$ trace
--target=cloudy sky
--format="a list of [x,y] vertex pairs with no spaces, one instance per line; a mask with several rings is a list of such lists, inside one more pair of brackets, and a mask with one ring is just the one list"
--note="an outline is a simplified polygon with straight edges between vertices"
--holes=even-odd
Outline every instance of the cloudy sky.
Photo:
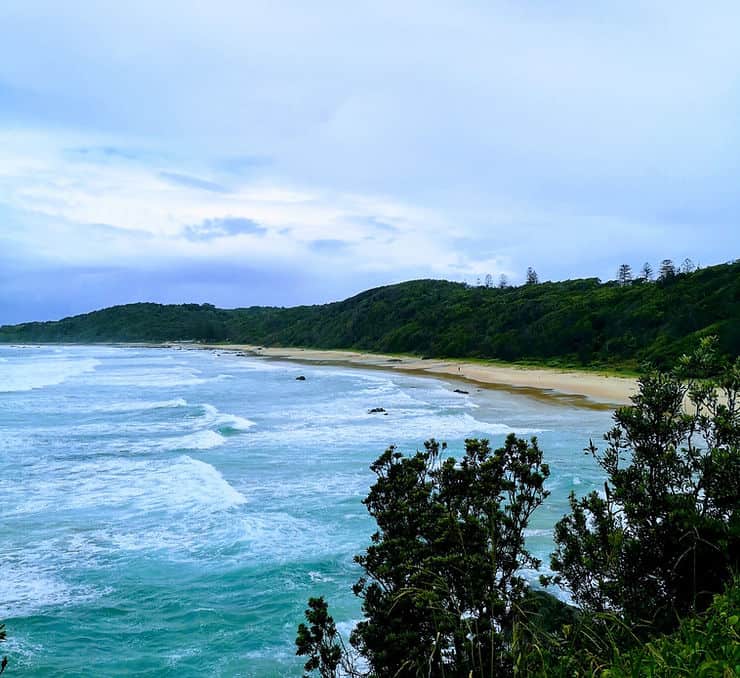
[[735,2],[448,2],[279,2],[167,0],[3,0],[0,4],[0,323],[48,319],[135,300],[211,302],[223,306],[312,303],[342,298],[368,287],[422,276],[472,281],[488,273],[520,282],[529,264],[545,279],[593,276],[614,278],[618,264],[690,257],[704,266],[740,257],[740,6]]

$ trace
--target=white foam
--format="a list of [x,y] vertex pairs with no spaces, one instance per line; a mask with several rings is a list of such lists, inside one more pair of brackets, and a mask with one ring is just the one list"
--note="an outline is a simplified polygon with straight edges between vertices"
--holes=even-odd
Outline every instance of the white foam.
[[551,537],[553,534],[553,529],[548,529],[528,528],[523,531],[525,538],[538,537]]
[[91,382],[96,385],[119,387],[131,386],[139,388],[167,388],[191,386],[207,383],[208,379],[200,376],[199,370],[182,367],[165,368],[137,367],[126,366],[125,369],[98,373]]
[[208,430],[200,430],[184,436],[164,439],[158,442],[158,446],[163,448],[176,450],[180,449],[203,450],[211,449],[221,446],[226,442],[226,438],[216,431]]
[[[191,405],[183,397],[164,401],[126,401],[100,405],[85,409],[87,411],[109,414],[146,412],[159,409],[174,411],[156,421],[140,420],[133,415],[124,420],[109,418],[75,426],[75,434],[94,437],[113,436],[116,449],[121,449],[123,441],[127,447],[131,446],[144,449],[209,449],[224,443],[225,439],[220,432],[238,431],[243,432],[255,427],[255,422],[237,415],[222,412],[211,404]],[[146,444],[141,444],[139,440],[130,441],[130,436],[142,436],[146,436]],[[163,438],[152,437],[155,433],[168,434],[185,434]],[[54,428],[36,428],[37,432],[42,431],[50,433],[57,432]],[[203,410],[201,414],[193,416],[193,409]],[[184,414],[178,411],[185,408],[191,408]]]
[[198,513],[223,511],[247,502],[245,496],[234,489],[212,465],[183,454],[175,460],[142,460],[126,458],[109,458],[72,465],[68,464],[47,465],[44,475],[47,479],[35,482],[27,488],[26,501],[17,508],[16,513],[36,513],[54,507],[58,510],[79,509],[114,509],[142,514],[158,511],[180,515],[193,511]]
[[69,601],[70,597],[69,589],[64,582],[46,573],[27,569],[28,563],[23,563],[23,573],[11,566],[3,566],[3,575],[0,579],[0,598],[3,602],[3,612],[5,617],[27,616],[35,609],[46,606],[62,604]]
[[[349,473],[332,468],[331,472],[318,472],[306,473],[296,476],[283,478],[279,484],[255,485],[255,492],[263,492],[273,498],[280,499],[302,498],[311,499],[317,497],[331,498],[337,501],[351,497],[363,498],[374,479],[363,463],[363,471],[359,473]],[[366,513],[358,501],[358,510],[362,516]]]
[[237,541],[242,544],[244,554],[249,558],[277,563],[292,560],[313,560],[320,554],[352,553],[356,546],[355,541],[343,543],[341,533],[333,533],[327,525],[305,518],[294,516],[282,511],[243,515],[235,525]]
[[23,392],[60,384],[75,376],[94,371],[100,363],[98,359],[91,358],[75,360],[44,356],[28,356],[31,357],[7,362],[0,368],[0,392]]
[[[146,511],[160,510],[181,512],[185,511],[210,512],[224,511],[228,509],[246,503],[246,498],[226,481],[221,473],[212,465],[186,455],[179,458],[174,464],[166,465],[159,463],[153,469],[151,464],[147,470],[147,479],[141,483],[146,491],[136,495],[136,505],[138,509]],[[157,486],[158,492],[152,491],[153,485]]]
[[91,587],[70,585],[52,571],[48,571],[25,557],[20,561],[14,564],[3,563],[3,571],[0,580],[0,598],[3,602],[3,614],[5,619],[29,616],[48,607],[75,604],[96,598],[100,594]]
[[255,422],[240,416],[232,414],[220,412],[215,406],[206,403],[202,405],[204,412],[202,421],[204,425],[220,427],[243,431],[251,428],[255,426]]
[[227,548],[239,540],[241,519],[237,509],[248,501],[244,495],[229,484],[212,465],[183,455],[175,463],[165,467],[158,464],[142,465],[131,488],[116,484],[116,500],[122,503],[114,523],[105,522],[95,534],[96,542],[115,552],[124,551],[129,552],[150,551],[165,552],[170,560],[189,560],[193,557],[217,558],[221,563],[220,548]]
[[320,572],[316,571],[310,571],[306,574],[308,574],[309,578],[312,583],[317,583],[334,582],[336,578],[325,575]]
[[158,401],[129,401],[98,405],[88,408],[89,411],[100,412],[109,412],[113,413],[120,412],[133,412],[159,409],[187,407],[188,403],[184,398],[174,398],[174,399]]
[[388,409],[388,415],[378,414],[368,414],[366,409],[352,408],[348,413],[345,403],[330,411],[290,409],[284,413],[285,425],[277,422],[275,427],[254,433],[254,439],[284,444],[339,444],[348,439],[362,440],[375,446],[413,441],[418,444],[431,437],[441,440],[463,439],[469,437],[489,438],[514,433],[525,435],[540,433],[539,429],[520,427],[514,428],[502,423],[494,423],[478,420],[466,412],[453,411],[449,412],[426,409]]
[[195,368],[179,364],[172,366],[152,365],[150,360],[145,365],[139,364],[135,367],[125,362],[118,365],[112,360],[107,360],[106,364],[114,369],[96,374],[92,382],[96,385],[101,385],[115,387],[123,387],[128,386],[140,388],[170,388],[194,386],[232,379],[234,375],[228,374],[220,374],[210,377],[203,376],[201,371]]
[[169,654],[165,655],[167,659],[167,667],[174,670],[184,660],[189,660],[202,655],[203,648],[199,647],[190,647],[178,652],[173,652]]
[[214,355],[214,358],[230,358],[228,368],[247,372],[297,372],[303,369],[292,364],[269,361],[262,357],[253,357],[231,352],[224,352],[219,355]]

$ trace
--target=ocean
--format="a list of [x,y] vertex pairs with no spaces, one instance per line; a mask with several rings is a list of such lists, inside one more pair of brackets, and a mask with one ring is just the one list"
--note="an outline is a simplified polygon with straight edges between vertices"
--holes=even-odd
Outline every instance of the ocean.
[[[367,545],[374,526],[361,502],[374,478],[368,466],[391,443],[411,453],[431,437],[448,442],[450,455],[461,452],[466,437],[486,437],[498,446],[509,432],[537,437],[551,467],[550,498],[536,513],[527,533],[529,548],[547,564],[554,522],[566,511],[569,491],[581,494],[601,486],[604,477],[583,448],[611,427],[611,413],[529,394],[487,389],[409,374],[351,367],[306,365],[216,351],[97,346],[0,347],[0,621],[6,623],[9,638],[0,648],[9,658],[8,676],[300,676],[302,663],[294,651],[295,632],[309,596],[324,595],[341,631],[347,633],[361,613],[350,587],[361,574],[352,557]],[[367,412],[380,406],[389,414]]]

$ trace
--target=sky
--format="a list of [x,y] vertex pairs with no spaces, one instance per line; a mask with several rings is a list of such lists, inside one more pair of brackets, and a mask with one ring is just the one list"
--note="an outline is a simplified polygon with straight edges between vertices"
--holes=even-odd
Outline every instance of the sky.
[[587,277],[614,278],[620,263],[657,265],[664,257],[710,265],[740,257],[740,5],[736,2],[465,1],[281,2],[165,0],[4,0],[0,5],[0,324],[51,319],[131,301],[212,303],[224,307],[318,303],[345,298],[366,288],[416,278],[442,278],[472,283],[488,274],[520,283],[531,265],[542,280]]

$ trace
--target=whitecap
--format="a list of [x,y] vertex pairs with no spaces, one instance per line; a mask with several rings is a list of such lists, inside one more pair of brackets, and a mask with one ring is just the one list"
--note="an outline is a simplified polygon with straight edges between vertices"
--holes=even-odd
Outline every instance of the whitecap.
[[54,506],[56,511],[90,509],[133,511],[139,514],[161,511],[180,515],[192,510],[199,513],[223,511],[245,503],[247,498],[228,483],[217,469],[209,464],[183,454],[175,460],[147,460],[107,458],[74,465],[62,464],[56,466],[48,465],[46,471],[47,480],[39,480],[27,489],[26,501],[17,508],[17,513],[35,513]]
[[342,544],[333,544],[326,528],[311,520],[292,516],[286,512],[274,512],[244,515],[235,525],[235,540],[241,544],[243,555],[251,561],[259,561],[275,563],[305,559],[311,562],[319,554],[342,550]]
[[183,449],[200,450],[212,449],[221,446],[226,442],[226,438],[218,432],[210,430],[200,430],[184,436],[164,439],[157,443],[158,447],[175,450]]
[[525,538],[540,537],[551,537],[553,534],[553,529],[526,528],[523,532]]
[[212,426],[243,431],[247,430],[255,426],[255,422],[240,416],[219,411],[216,407],[207,403],[202,405],[204,413],[201,421],[204,426]]
[[112,403],[105,405],[96,405],[88,408],[89,411],[100,412],[109,412],[113,413],[120,412],[133,412],[160,409],[187,407],[189,403],[183,398],[174,398],[174,399],[158,401],[128,401]]
[[336,578],[329,576],[325,575],[320,572],[316,571],[310,571],[307,573],[309,578],[312,583],[317,583],[334,582]]
[[122,387],[129,386],[139,388],[170,388],[200,385],[208,382],[209,378],[200,377],[200,371],[194,369],[179,367],[154,369],[148,368],[138,368],[128,367],[121,370],[113,370],[95,375],[91,383],[100,386]]
[[405,444],[410,443],[420,445],[423,441],[433,437],[439,440],[460,440],[468,437],[491,438],[515,433],[519,435],[530,435],[539,433],[540,429],[525,427],[512,427],[506,424],[482,421],[463,411],[442,412],[425,409],[388,409],[388,415],[367,414],[367,410],[339,405],[330,411],[323,411],[292,409],[284,412],[284,419],[290,425],[283,425],[278,421],[273,428],[252,434],[254,439],[289,445],[299,445],[340,444],[348,438],[365,441],[369,445]]
[[29,616],[45,608],[75,604],[96,598],[101,592],[89,586],[74,586],[66,582],[54,572],[49,572],[25,558],[16,564],[4,563],[0,585],[0,598],[3,602],[3,614],[6,619]]
[[75,376],[94,371],[100,364],[99,360],[92,358],[77,360],[72,360],[35,356],[31,360],[26,359],[8,362],[0,369],[0,392],[23,392],[60,384]]
[[[127,450],[143,454],[158,450],[174,450],[183,449],[204,450],[220,446],[226,442],[226,436],[245,432],[255,427],[255,422],[239,415],[222,412],[209,403],[195,405],[182,398],[163,401],[124,401],[86,407],[87,412],[115,415],[84,423],[77,423],[72,434],[72,438],[94,440],[102,446],[101,451]],[[58,435],[59,429],[55,426],[36,426],[36,434]],[[153,421],[149,418],[139,417],[140,412],[163,410],[162,416]]]

